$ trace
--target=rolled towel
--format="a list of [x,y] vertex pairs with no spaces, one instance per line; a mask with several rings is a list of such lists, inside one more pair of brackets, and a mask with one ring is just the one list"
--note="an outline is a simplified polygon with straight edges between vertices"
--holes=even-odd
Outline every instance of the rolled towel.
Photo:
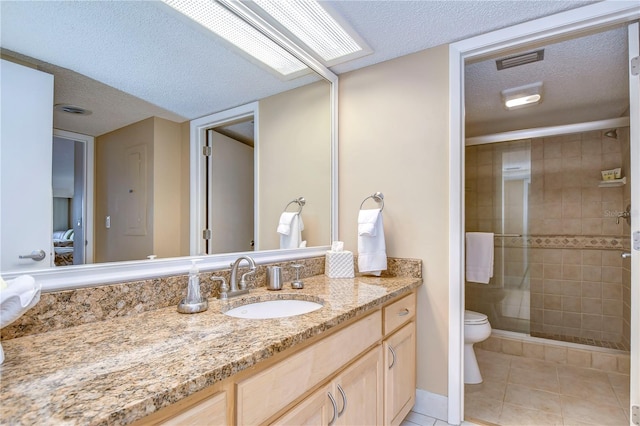
[[18,297],[22,307],[26,307],[32,300],[34,295],[38,289],[34,278],[29,275],[21,275],[14,279],[6,282],[6,287],[0,290],[0,304],[12,297]]

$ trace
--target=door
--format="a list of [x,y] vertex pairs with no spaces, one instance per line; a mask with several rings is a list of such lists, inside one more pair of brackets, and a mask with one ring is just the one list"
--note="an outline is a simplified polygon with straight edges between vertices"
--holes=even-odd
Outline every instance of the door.
[[[1,60],[1,106],[0,175],[0,268],[2,272],[42,269],[52,267],[52,160],[53,98],[53,76],[30,68]],[[20,260],[20,256],[31,256],[35,259],[25,258]]]
[[[639,26],[637,22],[629,26],[629,63],[636,62],[635,70],[630,66],[629,79],[630,101],[630,122],[631,200],[632,210],[630,231],[631,235],[631,322],[631,349],[630,392],[630,411],[635,405],[636,410],[635,423],[633,417],[630,424],[640,424],[640,246],[640,187],[640,56],[640,33]],[[639,241],[633,244],[635,236]]]
[[384,341],[385,360],[384,365],[385,384],[384,391],[385,424],[392,425],[399,425],[412,408],[415,402],[416,376],[416,329],[415,322],[411,322]]
[[253,251],[254,229],[254,148],[217,132],[210,128],[207,132],[207,139],[210,149],[207,184],[209,188],[208,195],[207,229],[211,230],[207,253],[211,254]]
[[382,402],[383,391],[382,374],[382,361],[381,350],[379,346],[370,351],[343,372],[335,381],[334,394],[337,400],[338,414],[336,425],[383,425]]
[[299,425],[318,426],[324,426],[329,424],[333,421],[335,421],[336,411],[334,408],[335,399],[331,393],[331,385],[326,385],[305,399],[284,415],[273,423],[275,425],[288,425],[295,426]]
[[[72,247],[65,246],[66,242],[62,242],[63,248],[55,248],[61,243],[54,241],[54,251],[61,253],[72,252],[72,261],[73,265],[93,263],[93,166],[94,138],[83,134],[53,129],[53,195],[54,199],[53,228],[54,233],[65,228],[73,229],[73,242]],[[63,263],[64,255],[57,255],[56,264]]]

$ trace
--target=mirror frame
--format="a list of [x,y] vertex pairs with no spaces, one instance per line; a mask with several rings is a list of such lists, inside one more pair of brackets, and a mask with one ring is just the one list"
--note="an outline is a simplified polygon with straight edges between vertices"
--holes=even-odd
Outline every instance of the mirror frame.
[[[25,272],[15,271],[3,275],[5,279],[12,279],[25,273],[31,275],[42,287],[42,293],[105,285],[122,282],[185,274],[189,269],[192,259],[202,259],[198,266],[202,272],[229,268],[230,263],[242,255],[251,255],[258,264],[270,263],[322,256],[331,246],[316,247],[244,252],[202,256],[189,256],[173,258],[79,265],[29,271]],[[266,22],[237,0],[219,0],[222,4],[248,23],[266,35],[304,63],[312,70],[330,83],[331,133],[331,149],[330,153],[331,169],[330,185],[331,189],[331,241],[338,240],[338,77],[308,53]],[[190,213],[190,221],[194,222],[194,213],[193,209]]]

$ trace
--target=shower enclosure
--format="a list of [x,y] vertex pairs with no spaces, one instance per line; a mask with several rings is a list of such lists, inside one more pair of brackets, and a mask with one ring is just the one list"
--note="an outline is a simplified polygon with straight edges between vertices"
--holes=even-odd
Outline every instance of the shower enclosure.
[[[465,282],[466,308],[487,314],[493,329],[521,332],[535,336],[629,351],[630,325],[630,270],[628,262],[624,263],[621,254],[629,245],[629,224],[619,217],[630,203],[630,181],[629,128],[620,128],[614,133],[610,129],[531,139],[471,146],[465,148],[465,219],[467,232],[491,232],[495,233],[494,250],[494,275],[488,285]],[[601,170],[622,168],[623,179],[614,182],[602,183]]]

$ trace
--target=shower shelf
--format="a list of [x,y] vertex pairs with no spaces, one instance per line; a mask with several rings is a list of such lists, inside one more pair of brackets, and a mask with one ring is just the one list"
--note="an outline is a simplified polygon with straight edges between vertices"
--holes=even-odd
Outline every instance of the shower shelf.
[[617,187],[622,186],[626,184],[626,177],[624,177],[620,179],[602,181],[601,180],[598,186],[603,188],[610,187]]

